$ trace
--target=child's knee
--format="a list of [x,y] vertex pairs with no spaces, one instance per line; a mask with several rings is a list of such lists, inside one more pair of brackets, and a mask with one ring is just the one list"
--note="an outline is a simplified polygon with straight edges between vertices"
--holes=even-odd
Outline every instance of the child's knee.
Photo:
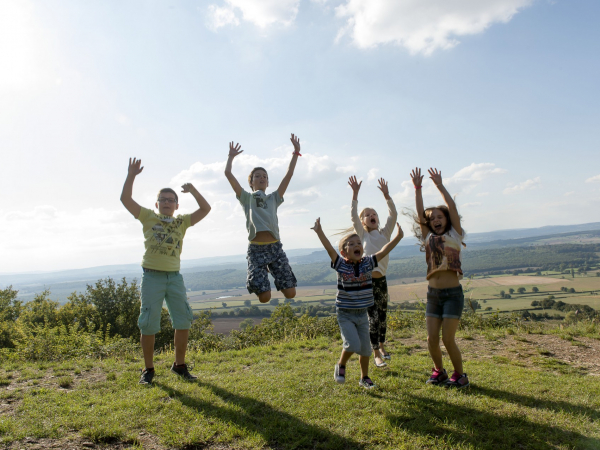
[[295,287],[291,287],[293,288],[283,289],[280,291],[283,293],[286,298],[294,298],[296,295],[296,289]]
[[271,291],[267,291],[257,294],[258,298],[261,303],[266,303],[270,301],[271,297]]

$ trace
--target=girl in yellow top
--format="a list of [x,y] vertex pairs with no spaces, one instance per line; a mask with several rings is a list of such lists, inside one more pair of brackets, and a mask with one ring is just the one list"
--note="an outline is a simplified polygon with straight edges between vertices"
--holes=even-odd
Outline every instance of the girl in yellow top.
[[[464,232],[461,226],[461,218],[452,197],[443,185],[441,172],[434,168],[430,168],[428,174],[444,198],[445,205],[424,209],[421,187],[423,178],[419,167],[412,171],[411,176],[415,189],[416,206],[417,212],[414,229],[416,237],[421,241],[421,248],[425,250],[427,263],[427,279],[429,283],[427,296],[426,319],[428,338],[428,348],[434,364],[432,375],[426,383],[461,388],[469,386],[467,374],[463,372],[462,356],[455,340],[455,336],[464,305],[464,295],[459,280],[463,277],[460,254],[463,243]],[[454,367],[454,372],[449,379],[443,364],[439,336],[442,329],[442,340]]]

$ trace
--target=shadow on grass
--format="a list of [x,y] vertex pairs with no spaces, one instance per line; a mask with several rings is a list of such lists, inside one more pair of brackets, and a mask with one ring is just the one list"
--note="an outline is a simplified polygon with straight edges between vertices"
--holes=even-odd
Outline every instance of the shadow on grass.
[[[544,450],[551,448],[600,449],[600,440],[556,426],[530,421],[525,413],[505,412],[496,414],[492,412],[457,405],[449,402],[414,395],[403,404],[403,413],[396,415],[388,415],[389,424],[413,434],[439,439],[447,445],[462,445],[480,449],[537,449]],[[488,394],[492,397],[518,403],[525,406],[542,407],[585,415],[590,418],[592,413],[597,416],[598,412],[561,402],[541,402],[529,397],[493,390],[477,388],[471,392]]]
[[[245,430],[248,435],[255,434],[261,435],[269,447],[280,449],[355,449],[360,450],[366,448],[362,444],[313,425],[308,424],[289,414],[274,408],[270,405],[254,398],[238,395],[209,383],[197,381],[196,385],[209,389],[231,407],[218,406],[210,402],[195,398],[173,388],[155,382],[154,385],[165,391],[170,396],[176,395],[178,399],[184,405],[195,410],[205,416],[209,415],[223,421],[229,422]],[[204,446],[205,442],[198,444]]]

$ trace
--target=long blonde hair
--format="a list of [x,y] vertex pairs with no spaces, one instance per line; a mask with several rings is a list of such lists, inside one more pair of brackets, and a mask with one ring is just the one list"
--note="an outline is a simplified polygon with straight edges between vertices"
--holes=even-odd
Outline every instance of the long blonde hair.
[[[377,211],[373,208],[369,207],[364,207],[359,214],[359,217],[364,230],[368,233],[369,231],[367,227],[365,225],[363,221],[365,215],[365,211],[368,209],[373,210],[377,215]],[[356,231],[352,225],[351,227],[342,230],[333,234],[334,235],[345,235],[351,233],[355,234],[357,232]],[[378,226],[377,230],[381,232],[381,228],[378,224]]]

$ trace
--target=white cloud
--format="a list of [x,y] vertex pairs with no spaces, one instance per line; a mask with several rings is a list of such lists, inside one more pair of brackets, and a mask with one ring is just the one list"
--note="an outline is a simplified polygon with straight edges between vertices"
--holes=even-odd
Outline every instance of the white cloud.
[[417,0],[409,1],[387,0],[349,0],[336,8],[336,16],[347,20],[346,25],[339,33],[338,38],[346,34],[350,35],[354,44],[360,48],[367,48],[390,43],[406,48],[412,54],[422,53],[428,55],[437,49],[449,49],[458,44],[458,37],[480,33],[494,23],[505,23],[511,20],[513,16],[523,8],[531,4],[533,0]]
[[369,170],[367,174],[367,181],[372,181],[377,179],[377,175],[379,171],[379,169],[373,168]]
[[591,183],[595,183],[600,182],[600,175],[596,175],[596,176],[591,177],[586,180],[586,182]]
[[527,190],[534,189],[539,187],[541,183],[540,177],[535,177],[537,178],[527,180],[511,187],[509,187],[503,190],[503,194],[508,194],[515,193],[521,191]]
[[234,25],[239,25],[239,20],[236,15],[237,10],[241,12],[243,20],[250,22],[261,28],[276,24],[287,26],[294,22],[296,17],[300,0],[225,0],[227,5],[222,7],[213,4],[209,6],[209,16],[211,20],[211,27],[215,29],[229,24]]
[[226,7],[220,7],[216,5],[208,5],[209,19],[209,28],[216,30],[221,27],[228,25],[232,25],[236,26],[240,23],[238,18],[235,15],[235,13],[232,8]]
[[490,175],[507,173],[506,169],[497,168],[494,163],[473,163],[470,165],[461,169],[452,176],[449,180],[456,181],[481,181],[485,179]]
[[476,194],[477,197],[481,197],[488,196],[489,194],[489,192],[481,192]]
[[480,206],[483,204],[480,202],[469,202],[471,203],[466,203],[461,205],[461,208],[467,208]]

